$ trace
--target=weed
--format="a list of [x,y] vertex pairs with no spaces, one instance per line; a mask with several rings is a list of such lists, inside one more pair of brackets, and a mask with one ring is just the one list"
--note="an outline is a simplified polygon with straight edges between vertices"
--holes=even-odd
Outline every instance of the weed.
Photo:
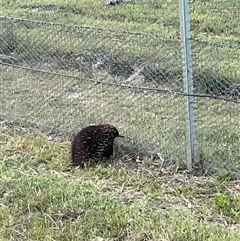
[[228,182],[234,179],[234,173],[230,172],[222,172],[224,173],[219,173],[218,176],[218,180],[221,182]]
[[215,195],[215,202],[217,211],[226,215],[230,215],[229,214],[231,210],[232,205],[232,201],[230,196],[226,194],[219,193]]

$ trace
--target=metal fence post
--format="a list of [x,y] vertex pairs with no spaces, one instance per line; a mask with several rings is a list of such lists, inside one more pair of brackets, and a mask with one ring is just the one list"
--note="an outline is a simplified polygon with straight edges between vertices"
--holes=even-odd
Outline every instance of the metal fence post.
[[186,103],[186,128],[187,150],[187,165],[188,171],[192,171],[192,165],[195,160],[196,162],[196,143],[195,128],[194,115],[193,92],[193,84],[192,61],[191,41],[190,22],[190,13],[189,0],[179,0],[180,12],[180,26],[181,30],[182,50],[183,69],[184,89],[186,95],[185,99]]

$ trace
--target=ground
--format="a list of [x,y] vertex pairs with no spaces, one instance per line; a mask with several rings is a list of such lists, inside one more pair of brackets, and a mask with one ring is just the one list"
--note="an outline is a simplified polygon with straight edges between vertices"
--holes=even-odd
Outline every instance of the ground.
[[147,160],[133,164],[133,160],[120,160],[114,159],[108,163],[102,163],[82,169],[69,169],[70,147],[70,142],[47,134],[34,132],[28,133],[27,129],[11,127],[8,123],[1,123],[0,140],[0,197],[1,201],[0,216],[1,223],[0,232],[0,240],[130,240],[202,240],[239,240],[240,236],[240,180],[234,180],[232,173],[220,173],[209,176],[194,176],[177,170],[175,166],[162,167],[163,159],[154,160]]
[[[0,104],[0,225],[0,240],[27,240],[140,241],[148,240],[179,241],[193,240],[206,241],[224,240],[229,241],[240,240],[240,136],[239,129],[240,59],[239,39],[240,35],[239,14],[239,1],[190,1],[194,81],[194,87],[197,94],[213,95],[218,98],[195,98],[195,118],[198,152],[200,160],[204,167],[193,174],[187,173],[180,164],[186,164],[185,115],[183,91],[179,12],[178,1],[152,0],[141,0],[110,6],[104,1],[88,0],[49,0],[47,4],[41,0],[2,1],[1,15],[14,18],[1,17],[0,50]],[[126,138],[123,146],[136,155],[132,156],[119,145],[117,149],[122,155],[118,156],[116,150],[112,161],[81,169],[69,169],[70,139],[66,132],[75,132],[88,123],[108,122],[117,126]],[[149,151],[149,156],[141,155]]]

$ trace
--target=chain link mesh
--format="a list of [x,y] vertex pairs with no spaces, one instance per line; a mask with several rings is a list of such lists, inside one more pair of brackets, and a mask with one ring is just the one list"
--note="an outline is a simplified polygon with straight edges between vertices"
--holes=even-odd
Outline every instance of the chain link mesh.
[[[11,19],[2,19],[4,28],[3,34],[8,36],[3,38],[2,77],[1,111],[4,115],[12,116],[32,122],[56,127],[65,130],[75,131],[87,125],[95,123],[110,123],[117,126],[122,133],[127,136],[133,147],[140,150],[144,149],[150,153],[164,153],[173,159],[184,160],[185,154],[185,140],[184,107],[183,96],[177,96],[165,91],[159,92],[159,87],[168,90],[181,90],[182,86],[181,79],[181,51],[179,41],[167,39],[156,35],[135,34],[115,32],[110,30],[61,25]],[[10,58],[8,52],[15,52]],[[5,41],[10,37],[12,41]]]
[[[240,120],[240,73],[239,69],[240,57],[240,52],[239,39],[240,35],[239,22],[240,18],[239,11],[239,3],[235,1],[230,2],[219,0],[217,1],[193,1],[190,6],[191,7],[192,31],[193,66],[195,94],[209,95],[215,97],[215,99],[203,98],[195,98],[195,109],[196,129],[200,158],[210,163],[216,168],[223,170],[239,170],[240,166]],[[198,26],[201,26],[201,32],[197,32]]]
[[[13,5],[4,2],[2,7],[8,9],[5,15],[13,17],[1,17],[0,50],[1,73],[0,110],[2,116],[11,119],[17,119],[27,123],[35,123],[56,128],[62,131],[77,131],[87,125],[95,123],[110,123],[117,126],[121,133],[128,137],[124,140],[137,152],[160,153],[171,159],[184,163],[186,159],[185,120],[185,107],[182,74],[181,43],[179,37],[179,15],[178,2],[143,1],[130,1],[118,9],[107,10],[103,13],[108,4],[94,1],[100,10],[95,13],[96,21],[89,17],[88,10],[93,1],[86,1],[81,7],[78,1],[49,1],[49,4],[44,4],[40,1],[31,1],[17,2]],[[239,6],[218,0],[213,3],[202,1],[192,1],[191,5],[194,89],[195,96],[195,105],[197,141],[197,149],[201,159],[216,166],[233,169],[239,167],[240,149],[239,141],[240,133],[239,125],[240,107],[239,103],[240,89],[240,74],[239,70],[240,54],[239,42],[235,39],[239,36]],[[145,7],[147,14],[134,20],[134,24],[124,24],[126,18],[133,15],[129,9],[139,4]],[[229,34],[237,37],[231,39],[223,34],[230,22],[234,26]],[[147,28],[151,25],[157,26],[154,33]],[[215,11],[216,4],[221,4],[222,11]],[[137,30],[145,27],[144,31],[130,32],[131,28]],[[223,42],[213,36],[223,35]],[[165,18],[152,14],[156,12]],[[105,20],[104,22],[98,21],[98,17]],[[166,15],[166,10],[172,13]]]

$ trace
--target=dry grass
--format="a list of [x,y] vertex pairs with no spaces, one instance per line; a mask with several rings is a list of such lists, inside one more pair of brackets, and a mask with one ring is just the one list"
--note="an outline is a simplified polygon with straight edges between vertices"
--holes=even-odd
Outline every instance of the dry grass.
[[[75,131],[91,123],[108,122],[115,125],[136,144],[141,145],[155,153],[160,153],[183,164],[186,158],[184,98],[178,95],[155,91],[154,88],[183,92],[182,73],[181,46],[179,38],[179,24],[178,1],[163,2],[139,0],[113,7],[105,5],[104,1],[72,1],[52,0],[45,4],[41,0],[29,1],[17,1],[3,3],[3,15],[58,22],[63,24],[52,24],[40,22],[1,19],[3,30],[0,37],[0,62],[4,62],[1,68],[0,90],[1,114],[8,117],[55,127],[67,131]],[[199,43],[195,38],[193,45],[194,84],[197,92],[225,97],[234,100],[239,99],[239,82],[240,78],[239,65],[240,50],[237,46],[239,25],[236,13],[237,5],[236,0],[228,4],[219,0],[209,3],[194,0],[191,4],[192,32],[196,38],[211,41],[216,44]],[[240,108],[239,104],[204,98],[195,98],[195,106],[198,149],[200,159],[220,169],[240,171],[239,118]],[[131,87],[150,87],[152,92]],[[219,42],[234,46],[216,46]],[[104,85],[96,82],[101,81],[111,83]],[[18,68],[6,65],[18,65]],[[45,74],[50,71],[54,74]],[[69,79],[68,75],[75,77]],[[172,34],[175,38],[169,38]],[[23,68],[30,68],[30,71]]]
[[[151,160],[141,163],[132,163],[126,159],[119,160],[114,159],[112,163],[103,163],[83,170],[79,169],[66,170],[69,160],[69,142],[61,142],[58,138],[52,139],[49,135],[25,133],[21,130],[2,123],[0,129],[0,173],[1,177],[0,186],[0,197],[1,201],[0,216],[0,222],[4,225],[0,226],[0,240],[7,240],[144,240],[202,240],[240,240],[240,210],[239,181],[229,181],[229,174],[222,174],[215,177],[196,177],[182,173],[176,173],[175,167],[161,167],[161,160],[155,160],[154,165]],[[160,169],[155,167],[160,164]]]
[[[239,104],[208,99],[195,98],[196,122],[200,159],[220,170],[215,176],[193,176],[179,170],[179,164],[185,162],[185,130],[184,99],[178,95],[118,87],[122,84],[144,87],[149,84],[154,87],[181,91],[181,49],[179,40],[179,24],[178,1],[142,0],[113,7],[105,6],[103,1],[72,1],[52,0],[46,5],[42,0],[24,1],[3,1],[2,15],[48,21],[56,21],[80,26],[51,25],[27,21],[1,20],[3,28],[0,38],[1,66],[0,92],[1,114],[26,124],[30,122],[52,126],[65,131],[75,131],[90,123],[108,122],[116,125],[127,138],[125,145],[133,146],[134,158],[123,155],[119,159],[116,154],[113,161],[86,168],[68,170],[69,156],[69,141],[55,137],[54,131],[47,135],[36,130],[32,133],[27,129],[2,122],[0,126],[0,232],[0,240],[30,240],[142,241],[146,240],[181,241],[191,240],[226,241],[240,240],[240,209],[239,180],[235,180],[240,169],[239,120]],[[237,47],[239,39],[238,2],[218,1],[194,1],[191,5],[193,38],[234,45],[218,47],[193,41],[194,72],[205,93],[212,89],[217,92],[229,84],[239,84],[239,51]],[[144,72],[144,76],[133,75],[132,68],[138,66],[138,62],[149,63],[150,70]],[[159,156],[152,158],[140,155],[146,148]],[[24,67],[53,72],[59,75],[53,75],[24,69]],[[96,84],[99,79],[114,85]],[[19,65],[19,69],[5,64]],[[65,75],[71,75],[77,78],[69,78]],[[131,34],[125,31],[140,32]],[[173,35],[175,40],[168,37]]]
[[[2,91],[1,95],[2,103],[2,111],[6,116],[21,119],[23,123],[32,122],[51,126],[62,130],[75,132],[88,124],[104,122],[114,124],[128,139],[126,145],[133,149],[147,150],[154,154],[159,153],[173,160],[177,160],[181,164],[185,163],[186,154],[184,98],[173,94],[150,91],[144,91],[115,86],[99,84],[86,80],[55,76],[8,67],[2,71]],[[239,131],[239,104],[216,100],[195,98],[195,103],[198,150],[201,160],[220,170],[228,170],[236,172],[240,170],[239,162],[240,158]],[[121,81],[105,73],[105,82]],[[101,74],[95,77],[101,80]]]

